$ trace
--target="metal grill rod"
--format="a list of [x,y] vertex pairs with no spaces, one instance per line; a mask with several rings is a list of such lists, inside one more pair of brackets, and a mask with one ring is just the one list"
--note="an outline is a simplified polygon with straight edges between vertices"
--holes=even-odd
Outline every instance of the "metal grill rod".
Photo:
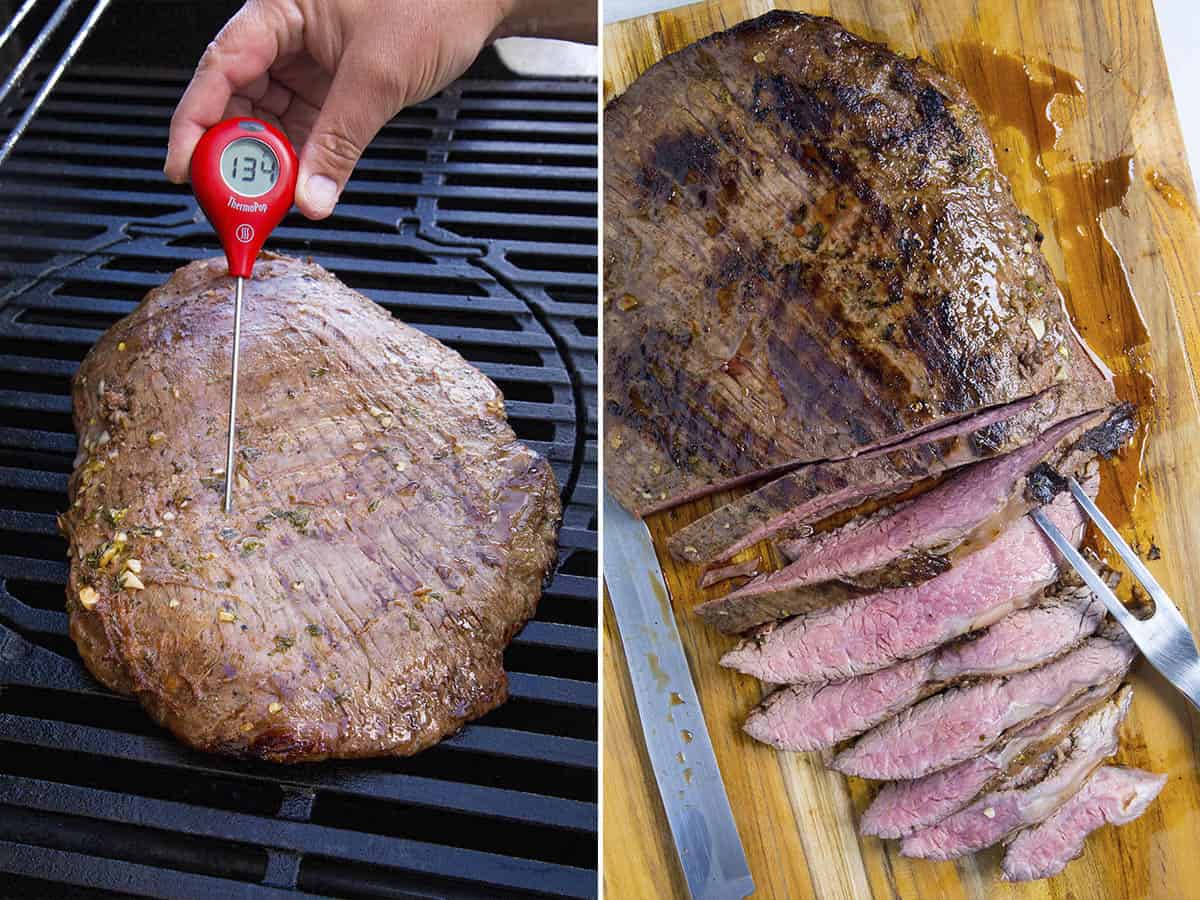
[[74,4],[75,0],[62,0],[50,18],[44,25],[15,66],[0,88],[0,103],[4,100],[18,82],[30,63],[36,58],[45,44],[57,29]]
[[25,0],[25,3],[19,8],[3,31],[0,35],[0,47],[1,49],[14,32],[15,34],[16,29],[36,4],[39,0]]
[[[52,70],[16,125],[0,148],[0,165],[5,161],[20,138],[90,33],[112,0],[97,0],[97,3]],[[56,27],[58,23],[53,19],[44,27],[31,49],[39,48],[48,35],[47,28],[52,32],[51,23]],[[74,0],[64,0],[53,16],[61,21],[60,11],[63,16]],[[7,81],[4,88],[0,90],[0,101],[11,88]],[[18,71],[23,68],[19,62]]]

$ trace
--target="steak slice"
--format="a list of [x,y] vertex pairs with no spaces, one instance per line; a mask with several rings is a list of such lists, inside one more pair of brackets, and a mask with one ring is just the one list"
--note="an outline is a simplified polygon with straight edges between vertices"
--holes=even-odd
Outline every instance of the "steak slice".
[[[975,412],[1039,394],[1074,369],[1078,352],[1057,289],[1038,247],[1038,228],[1015,207],[981,116],[962,87],[932,67],[851,35],[834,20],[774,11],[700,41],[658,62],[607,108],[605,118],[605,374],[607,487],[622,504],[638,513],[785,465],[847,457]],[[1098,372],[1091,373],[1101,390],[1080,393],[1100,406],[1112,395]]]
[[[870,673],[900,660],[918,656],[962,635],[996,622],[1014,609],[1025,605],[1059,576],[1059,555],[1031,518],[1026,516],[1011,524],[995,540],[970,555],[942,575],[913,587],[887,590],[793,618],[762,635],[745,640],[723,657],[720,664],[773,683],[820,682]],[[1051,521],[1078,546],[1084,531],[1084,516],[1070,496],[1062,493],[1044,510]],[[1098,479],[1089,479],[1085,487],[1094,493]]]
[[1032,668],[1072,648],[1097,631],[1106,614],[1104,603],[1085,585],[1058,585],[1037,605],[1017,610],[978,634],[943,647],[936,653],[930,675],[933,680],[945,682],[980,674],[1005,675]]
[[1101,411],[1057,423],[1029,445],[1007,455],[959,469],[934,488],[897,507],[851,521],[832,531],[780,543],[780,549],[794,562],[756,583],[787,589],[816,585],[830,581],[843,581],[870,587],[903,586],[887,583],[877,570],[888,572],[898,568],[906,578],[937,575],[949,568],[961,547],[960,556],[990,540],[1009,523],[1027,513],[1031,505],[1024,490],[1025,476],[1057,449],[1060,443],[1078,434],[1102,415]]
[[699,589],[704,589],[721,582],[737,578],[748,578],[756,576],[760,572],[761,562],[757,557],[738,563],[731,564],[706,571],[701,577],[698,583]]
[[314,264],[267,254],[247,281],[242,333],[235,509],[222,514],[233,288],[223,258],[185,265],[104,335],[83,361],[73,385],[74,418],[81,445],[61,526],[71,543],[68,599],[71,633],[88,668],[109,688],[134,695],[157,721],[195,748],[280,762],[415,753],[506,700],[503,649],[536,608],[542,583],[553,561],[560,504],[553,475],[545,461],[515,439],[495,385],[450,348],[406,325]]
[[1037,749],[1053,745],[1073,724],[1079,715],[1115,691],[1119,685],[1119,679],[1113,679],[1086,692],[1058,712],[1034,721],[1005,740],[976,757],[919,778],[890,782],[883,785],[861,818],[859,829],[862,834],[888,838],[899,838],[942,820],[966,806],[973,799],[999,781],[1021,760]]
[[867,730],[928,694],[929,677],[933,661],[929,654],[862,676],[839,682],[785,686],[772,693],[749,714],[743,729],[753,738],[781,750],[796,751],[812,751],[827,748]]
[[708,563],[726,558],[758,542],[790,530],[802,530],[828,516],[868,500],[893,495],[926,478],[1017,449],[1036,439],[1047,427],[1096,409],[1091,403],[1081,403],[1072,385],[1060,385],[1039,395],[968,416],[893,445],[868,451],[850,458],[813,463],[786,474],[696,520],[673,535],[668,546],[676,557],[693,563]]
[[743,728],[756,739],[782,750],[808,751],[826,748],[862,733],[952,681],[972,676],[1009,674],[1035,667],[1062,654],[1094,633],[1106,613],[1103,603],[1086,588],[1075,588],[1048,597],[1038,606],[1016,611],[961,646],[955,644],[869,674],[831,683],[790,685],[776,690],[751,712]]
[[1126,685],[1115,696],[1078,724],[1049,755],[1051,761],[1046,776],[1019,787],[987,793],[966,807],[934,825],[911,834],[901,842],[901,853],[906,856],[943,860],[953,859],[998,843],[1021,828],[1042,822],[1079,790],[1090,774],[1108,757],[1117,752],[1119,727],[1127,714],[1133,691]]
[[1086,837],[1092,832],[1107,824],[1124,825],[1138,818],[1158,795],[1167,780],[1167,775],[1158,775],[1138,769],[1114,766],[1102,766],[1091,775],[1080,790],[1042,823],[1020,832],[1009,845],[1001,865],[1003,879],[1011,881],[1024,881],[1050,877],[1062,871],[1070,861],[1081,855]]
[[818,535],[781,542],[781,550],[794,561],[783,569],[761,576],[724,597],[698,606],[696,611],[725,630],[766,614],[776,618],[830,606],[874,590],[913,585],[942,573],[998,534],[1013,520],[1025,514],[1035,505],[1052,501],[1054,491],[1025,490],[1025,476],[1036,472],[1035,485],[1042,485],[1041,472],[1053,473],[1044,460],[1052,458],[1054,471],[1077,472],[1096,455],[1111,457],[1137,429],[1133,406],[1121,403],[1098,425],[1099,411],[1058,423],[1029,445],[1002,457],[965,467],[914,499],[847,522],[839,528]]
[[916,778],[949,767],[984,752],[1021,725],[1059,710],[1094,685],[1125,675],[1136,653],[1125,633],[1114,626],[1091,638],[1071,652],[1039,668],[1006,677],[989,678],[970,684],[951,688],[909,708],[869,732],[833,760],[832,767],[844,773],[882,780]]

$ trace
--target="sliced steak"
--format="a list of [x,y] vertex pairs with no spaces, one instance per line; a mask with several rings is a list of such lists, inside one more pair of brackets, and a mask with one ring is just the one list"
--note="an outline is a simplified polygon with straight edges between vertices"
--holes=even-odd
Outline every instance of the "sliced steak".
[[998,843],[1021,828],[1044,821],[1078,791],[1091,773],[1108,757],[1117,752],[1119,727],[1127,714],[1133,690],[1126,686],[1114,697],[1078,724],[1050,754],[1052,760],[1044,777],[1036,777],[1018,787],[987,793],[966,807],[934,825],[911,834],[901,842],[901,853],[906,856],[943,860],[953,859]]
[[542,582],[553,561],[560,503],[548,463],[515,439],[496,386],[452,349],[402,323],[316,265],[267,254],[244,285],[235,508],[228,516],[222,506],[234,283],[222,258],[187,264],[106,333],[84,359],[72,387],[80,450],[70,482],[71,507],[60,522],[70,543],[70,630],[89,669],[109,688],[134,695],[156,720],[198,749],[283,761],[416,753],[502,703],[508,693],[502,651],[536,607]]
[[1111,457],[1137,428],[1132,405],[1120,404],[1100,423],[1101,410],[1056,424],[1027,446],[1006,456],[965,467],[913,500],[851,520],[835,530],[781,542],[780,549],[794,562],[782,569],[760,577],[739,592],[705,605],[700,614],[710,616],[721,610],[723,622],[750,597],[777,592],[790,602],[796,597],[811,596],[830,606],[857,592],[912,585],[940,574],[1000,533],[1010,522],[1026,514],[1033,506],[1049,503],[1057,491],[1049,482],[1065,484],[1056,472],[1077,473],[1096,455]]
[[1050,877],[1062,871],[1071,860],[1081,855],[1086,836],[1107,824],[1124,825],[1138,818],[1158,795],[1167,780],[1167,776],[1126,767],[1102,766],[1094,772],[1081,789],[1044,822],[1020,832],[1009,845],[1001,866],[1003,879],[1011,881],[1025,881]]
[[761,561],[756,557],[749,560],[706,571],[701,578],[698,585],[702,590],[715,584],[736,578],[745,578],[752,577],[758,574],[761,566]]
[[1063,391],[1050,389],[1039,398],[1026,398],[969,416],[890,445],[847,458],[815,462],[784,475],[698,519],[669,538],[669,549],[679,559],[700,564],[728,558],[745,548],[789,528],[805,525],[874,497],[890,495],[934,473],[996,453],[995,444],[1009,433],[1008,423],[1035,404],[1044,408]]
[[945,646],[936,653],[931,675],[932,680],[944,682],[979,674],[998,675],[1010,674],[1031,668],[1059,655],[1086,639],[1098,629],[1106,614],[1104,603],[1087,586],[1056,586],[1036,605],[1015,611],[987,629],[962,641]]
[[780,550],[794,562],[762,579],[760,583],[791,589],[840,580],[862,585],[862,575],[898,565],[905,573],[916,571],[935,576],[952,566],[955,551],[963,547],[962,556],[988,541],[1012,521],[1029,512],[1030,504],[1026,499],[1025,476],[1057,449],[1060,443],[1082,433],[1090,423],[1099,420],[1103,414],[1099,411],[1055,424],[1032,443],[1012,453],[958,470],[932,489],[898,507],[884,509],[868,517],[853,520],[832,531],[779,543]]
[[954,680],[971,676],[1012,674],[1045,663],[1086,639],[1098,628],[1105,613],[1103,602],[1085,588],[1073,588],[1049,596],[1038,606],[1014,612],[963,645],[954,644],[878,671],[838,682],[784,686],[771,694],[749,716],[744,727],[748,734],[781,750],[807,751],[827,748],[864,732]]
[[894,495],[927,478],[1021,448],[1058,423],[1099,409],[1093,403],[1082,401],[1071,385],[1059,385],[1036,397],[984,411],[889,447],[868,451],[851,458],[815,463],[792,471],[698,519],[672,536],[669,546],[673,554],[686,561],[704,563],[724,559],[760,541],[791,531],[803,530],[827,516],[869,500]]
[[[1037,227],[1015,208],[981,117],[962,87],[929,66],[853,36],[832,20],[775,11],[699,42],[658,62],[607,108],[605,128],[605,367],[607,488],[628,508],[640,512],[781,466],[847,457],[978,411],[1038,394],[1072,371],[1079,353],[1038,241]],[[1098,390],[1079,394],[1101,406],[1112,393],[1093,369]]]
[[867,733],[833,760],[832,767],[844,773],[881,780],[912,779],[943,769],[980,754],[1024,724],[1063,708],[1092,686],[1124,675],[1136,654],[1132,643],[1120,628],[1111,627],[1084,642],[1079,648],[1041,667],[1007,677],[991,678],[949,689],[911,707]]
[[[992,542],[964,559],[944,574],[916,586],[884,591],[794,618],[758,637],[745,640],[723,657],[720,664],[773,683],[821,682],[870,673],[900,660],[921,655],[957,637],[996,622],[1016,608],[1026,605],[1059,576],[1059,556],[1031,518],[1021,517]],[[1069,495],[1061,495],[1045,509],[1048,517],[1077,544],[1083,538],[1084,516]],[[1089,487],[1094,493],[1097,479],[1090,480]]]
[[883,785],[860,820],[860,833],[885,838],[899,838],[942,820],[966,806],[973,799],[1003,778],[1010,769],[1030,753],[1054,744],[1072,726],[1079,715],[1115,691],[1119,685],[1119,679],[1114,679],[1087,691],[1060,711],[1032,722],[1007,739],[979,755],[963,762],[919,778],[890,782]]
[[770,695],[747,717],[744,730],[755,739],[782,750],[809,751],[827,748],[867,730],[920,699],[926,693],[933,660],[927,655],[866,675],[840,682],[784,686]]

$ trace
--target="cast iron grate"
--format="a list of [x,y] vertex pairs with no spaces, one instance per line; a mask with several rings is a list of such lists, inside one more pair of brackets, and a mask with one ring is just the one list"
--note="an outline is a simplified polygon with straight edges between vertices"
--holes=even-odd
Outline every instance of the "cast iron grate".
[[[395,119],[372,145],[332,221],[317,225],[293,214],[273,234],[271,249],[312,257],[400,317],[460,351],[502,387],[515,431],[551,461],[565,494],[560,559],[537,616],[511,646],[507,657],[513,700],[438,747],[411,759],[285,768],[234,762],[190,752],[154,726],[132,702],[106,692],[85,673],[65,631],[65,544],[55,530],[76,446],[70,420],[69,380],[94,339],[180,264],[220,252],[189,191],[167,184],[160,173],[169,115],[188,72],[73,65],[0,169],[0,864],[12,893],[31,896],[97,896],[228,897],[593,896],[597,861],[596,406],[596,84],[589,82],[466,80]],[[38,86],[36,77],[0,111],[0,132],[9,129]]]

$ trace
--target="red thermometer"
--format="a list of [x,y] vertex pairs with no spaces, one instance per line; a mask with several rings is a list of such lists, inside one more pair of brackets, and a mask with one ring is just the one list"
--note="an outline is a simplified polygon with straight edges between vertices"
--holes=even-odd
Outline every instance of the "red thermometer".
[[234,475],[234,450],[241,312],[244,279],[252,276],[254,261],[268,236],[284,217],[293,204],[298,165],[296,156],[288,140],[274,127],[253,118],[233,118],[209,128],[197,144],[190,165],[190,180],[197,200],[217,234],[227,257],[230,275],[236,277],[232,371],[225,480],[224,512],[231,512]]

